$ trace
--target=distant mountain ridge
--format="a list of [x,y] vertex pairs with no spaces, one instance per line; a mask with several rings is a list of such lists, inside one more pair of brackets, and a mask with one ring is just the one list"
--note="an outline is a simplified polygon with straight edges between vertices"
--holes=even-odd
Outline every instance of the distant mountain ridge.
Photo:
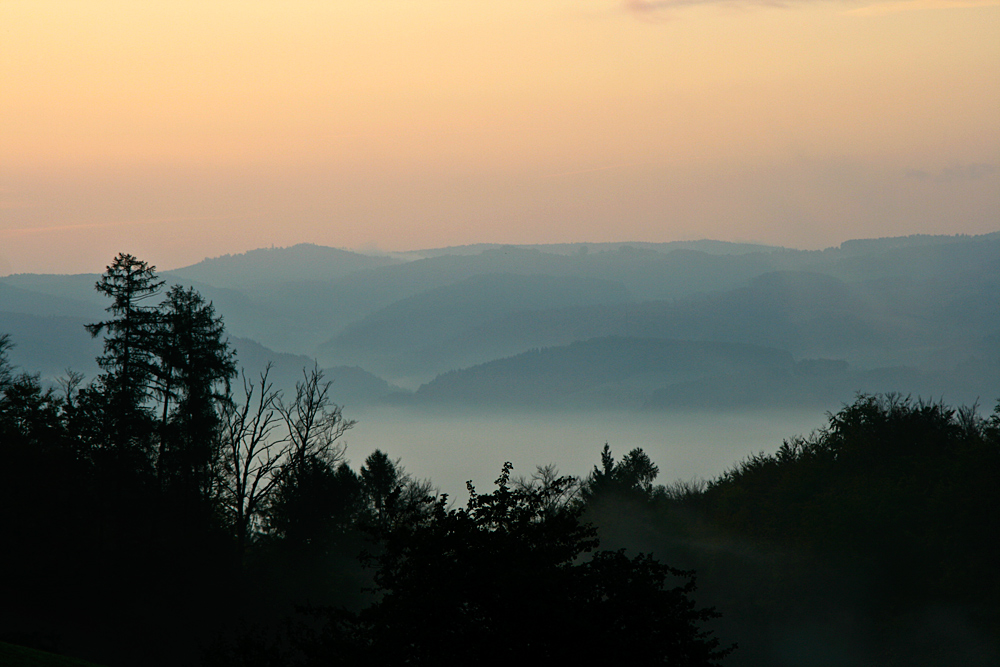
[[335,280],[356,271],[393,264],[399,261],[389,257],[366,255],[336,248],[304,243],[284,248],[262,248],[235,255],[226,255],[206,259],[196,264],[169,271],[164,274],[205,283],[220,287],[254,286],[286,282],[318,282]]
[[40,373],[42,377],[50,380],[64,375],[68,369],[83,373],[91,380],[99,371],[96,360],[103,350],[103,341],[93,339],[84,328],[85,324],[93,322],[92,318],[74,316],[38,315],[0,311],[0,333],[9,333],[14,346],[10,351],[11,362],[19,369],[33,373]]
[[417,402],[443,402],[467,405],[518,405],[524,407],[572,406],[577,407],[635,407],[644,403],[655,390],[666,385],[712,376],[739,373],[757,374],[779,372],[790,373],[794,365],[793,356],[782,350],[748,345],[710,342],[614,337],[606,337],[574,342],[565,346],[533,350],[511,357],[443,374],[418,389],[414,397]]
[[[485,372],[482,367],[537,350],[564,348],[590,368],[602,367],[601,354],[632,365],[627,354],[587,341],[621,339],[644,350],[642,340],[754,346],[781,351],[796,364],[807,358],[847,364],[847,373],[810,380],[793,368],[788,382],[776,382],[774,373],[702,374],[655,386],[630,376],[603,383],[601,390],[608,401],[635,404],[640,393],[647,405],[676,404],[685,396],[769,396],[776,401],[790,401],[825,383],[815,400],[826,400],[853,385],[912,392],[940,383],[943,390],[965,395],[1000,394],[986,373],[1000,357],[1000,238],[999,232],[977,236],[915,236],[844,241],[840,246],[812,251],[710,241],[663,243],[576,243],[541,245],[482,244],[376,256],[307,244],[220,257],[161,274],[168,284],[192,285],[213,303],[234,340],[258,363],[269,353],[288,368],[288,382],[315,358],[342,374],[375,373],[352,388],[367,400],[400,393],[398,386],[421,387],[417,401],[443,401],[446,373],[480,368],[466,379]],[[65,364],[93,368],[92,361],[79,362],[98,342],[87,340],[81,323],[103,319],[106,302],[93,288],[98,275],[17,275],[0,278],[0,332],[14,333],[16,358],[49,376]],[[504,361],[513,372],[528,378],[527,365]],[[534,360],[541,364],[557,353],[548,351]]]
[[689,241],[657,242],[626,241],[618,242],[586,242],[538,244],[517,244],[483,243],[429,249],[406,252],[398,255],[426,258],[447,255],[475,255],[490,250],[509,248],[536,250],[554,254],[587,254],[591,252],[604,252],[627,248],[647,250],[663,253],[681,249],[695,250],[711,254],[731,255],[758,252],[769,252],[786,249],[779,246],[753,243],[733,242],[704,239]]
[[471,277],[453,284],[431,289],[400,300],[347,326],[337,337],[320,347],[320,352],[325,356],[357,357],[362,364],[372,359],[370,352],[400,357],[398,364],[407,368],[406,359],[432,343],[444,343],[457,332],[484,325],[508,314],[525,310],[533,312],[566,305],[594,305],[628,302],[628,292],[620,283],[588,278],[543,276],[523,276],[512,274],[487,274]]
[[[276,388],[292,394],[296,383],[304,381],[304,374],[310,372],[316,363],[314,359],[301,355],[275,352],[251,340],[235,338],[230,341],[237,352],[238,363],[250,381],[256,381],[270,363],[268,378]],[[359,404],[377,403],[387,396],[401,392],[400,388],[357,366],[335,366],[322,368],[324,380],[331,382],[330,398],[339,405],[353,407]]]

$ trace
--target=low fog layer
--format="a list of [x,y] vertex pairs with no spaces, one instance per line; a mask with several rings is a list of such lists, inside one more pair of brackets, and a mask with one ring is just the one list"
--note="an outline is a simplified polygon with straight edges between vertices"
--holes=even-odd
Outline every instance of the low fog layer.
[[429,479],[435,487],[461,502],[465,495],[466,481],[472,481],[477,488],[490,488],[504,459],[514,463],[514,476],[530,477],[538,467],[553,464],[565,475],[586,476],[600,460],[600,451],[606,443],[620,453],[641,447],[660,467],[661,481],[708,479],[725,471],[737,461],[761,452],[774,452],[785,439],[808,434],[825,422],[821,410],[768,410],[715,412],[697,411],[633,414],[620,411],[571,412],[501,411],[490,413],[454,410],[440,411],[394,407],[379,407],[352,412],[358,423],[345,436],[347,460],[360,463],[376,448],[392,453],[416,479]]

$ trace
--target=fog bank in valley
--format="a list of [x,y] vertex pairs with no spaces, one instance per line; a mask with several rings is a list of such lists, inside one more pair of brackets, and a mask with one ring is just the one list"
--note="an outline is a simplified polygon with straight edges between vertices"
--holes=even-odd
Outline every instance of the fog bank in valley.
[[822,410],[689,411],[666,413],[628,413],[606,410],[572,412],[515,410],[490,413],[455,410],[434,410],[389,406],[354,410],[349,415],[359,421],[345,437],[348,459],[359,463],[375,449],[380,449],[399,459],[408,472],[418,479],[430,479],[437,488],[464,503],[466,481],[472,481],[477,489],[489,489],[505,461],[514,463],[514,475],[529,477],[539,465],[556,464],[561,473],[585,477],[600,460],[600,452],[606,442],[620,455],[641,447],[660,467],[660,482],[713,478],[739,460],[757,452],[774,452],[786,438],[808,434],[826,421]]

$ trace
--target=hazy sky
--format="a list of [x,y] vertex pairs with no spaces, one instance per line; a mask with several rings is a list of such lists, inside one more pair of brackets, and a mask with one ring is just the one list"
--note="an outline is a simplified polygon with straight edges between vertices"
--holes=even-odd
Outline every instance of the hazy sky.
[[130,251],[166,270],[226,252],[301,242],[395,250],[479,242],[652,241],[709,238],[822,248],[848,238],[916,233],[979,233],[1000,230],[1000,0],[491,0],[277,0],[269,1],[1,0],[0,5],[0,271],[99,272],[119,250]]

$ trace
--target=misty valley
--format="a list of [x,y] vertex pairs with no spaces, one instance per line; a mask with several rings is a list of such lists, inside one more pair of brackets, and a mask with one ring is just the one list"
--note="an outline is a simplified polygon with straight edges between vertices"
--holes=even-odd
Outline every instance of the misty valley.
[[918,236],[854,240],[818,252],[716,241],[463,246],[401,253],[364,254],[315,245],[260,249],[163,272],[123,252],[99,275],[16,274],[0,278],[0,445],[7,473],[0,494],[5,581],[0,606],[0,663],[35,665],[315,665],[492,663],[738,665],[992,665],[1000,662],[1000,486],[1000,232],[979,236]]
[[826,421],[822,410],[695,411],[671,413],[632,413],[621,411],[570,412],[510,410],[500,414],[461,410],[433,411],[391,406],[350,411],[358,422],[345,437],[348,460],[358,460],[378,447],[401,459],[407,471],[417,479],[430,480],[437,489],[461,500],[465,494],[465,482],[471,480],[477,485],[488,485],[497,475],[497,454],[513,463],[515,474],[531,474],[537,467],[555,464],[563,474],[585,477],[594,465],[605,442],[623,453],[640,447],[661,467],[660,481],[709,479],[727,470],[733,463],[753,453],[774,452],[784,439],[800,434],[808,434]]

